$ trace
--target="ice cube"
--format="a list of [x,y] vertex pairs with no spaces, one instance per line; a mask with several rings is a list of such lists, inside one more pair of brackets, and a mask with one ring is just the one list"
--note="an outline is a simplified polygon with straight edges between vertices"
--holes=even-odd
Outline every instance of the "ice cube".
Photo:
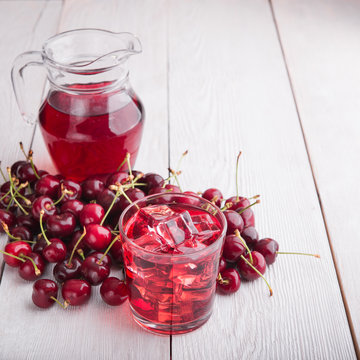
[[[188,240],[187,240],[180,244],[176,246],[177,253],[178,252],[184,254],[188,254],[193,253],[200,250],[205,249],[207,246],[201,242],[196,240],[197,239],[193,238]],[[196,237],[198,236],[197,234]]]
[[183,212],[172,216],[169,220],[159,222],[156,227],[157,233],[173,248],[175,248],[176,244],[179,244],[189,239],[198,234],[198,232],[192,221],[191,217],[187,210]]
[[147,224],[152,227],[154,226],[160,221],[166,220],[174,215],[174,213],[168,206],[164,205],[150,205],[141,209],[140,208],[140,212],[147,220]]
[[219,235],[221,231],[215,220],[209,215],[211,214],[203,214],[199,215],[196,215],[192,217],[193,222],[198,232],[196,239],[197,240],[204,244],[209,245],[214,241],[216,240]]
[[151,232],[138,238],[133,240],[133,242],[142,248],[146,250],[157,252],[167,252],[168,248],[167,244],[164,244],[161,237],[154,233]]

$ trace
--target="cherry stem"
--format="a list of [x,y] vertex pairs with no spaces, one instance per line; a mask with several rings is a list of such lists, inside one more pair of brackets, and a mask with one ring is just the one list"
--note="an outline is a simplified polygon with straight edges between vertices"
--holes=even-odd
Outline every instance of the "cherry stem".
[[8,256],[12,257],[20,261],[25,262],[26,260],[21,257],[8,253],[2,250],[0,250],[0,254],[1,253]]
[[26,161],[28,161],[28,156],[25,151],[24,148],[23,143],[21,142],[19,142],[19,145],[22,152],[25,157]]
[[242,152],[240,151],[237,157],[236,164],[236,200],[238,203],[239,199],[239,187],[238,176],[239,160],[241,156]]
[[119,190],[117,190],[115,196],[112,201],[110,205],[105,214],[100,223],[100,227],[101,226],[104,224],[105,220],[109,214],[111,210],[114,205],[117,198],[121,195],[121,191]]
[[237,228],[234,232],[236,236],[240,239],[247,251],[249,255],[251,264],[253,264],[253,259],[252,254],[248,246],[245,241],[240,234],[239,230]]
[[28,215],[28,213],[21,205],[16,198],[13,192],[13,190],[15,187],[11,174],[11,170],[8,166],[7,170],[9,177],[10,185],[10,189],[11,197],[15,202],[23,213],[26,215]]
[[177,164],[177,165],[176,169],[179,170],[180,170],[181,163],[184,157],[188,154],[188,150],[186,150],[181,156]]
[[182,173],[180,172],[181,171],[177,172],[172,169],[170,168],[168,169],[173,176],[180,190],[181,193],[182,191],[178,177],[178,174]]
[[221,275],[221,273],[219,273],[217,279],[217,281],[221,284],[223,284],[228,285],[230,281],[228,280],[230,279],[223,279]]
[[34,165],[33,160],[33,152],[30,148],[28,156],[28,160],[30,161],[30,164],[33,170],[35,175],[38,180],[40,179],[40,177],[37,172]]
[[28,186],[29,183],[27,182],[20,184],[19,188],[16,188],[15,183],[14,186],[14,191],[15,191],[14,195],[19,197],[23,199],[27,206],[29,206],[31,205],[31,201],[21,194],[19,191],[20,190]]
[[237,211],[239,214],[242,214],[244,211],[257,204],[261,202],[260,201],[258,198],[255,202],[249,205],[248,206]]
[[121,167],[126,163],[127,159],[127,153],[126,155],[121,163],[118,167],[116,171],[120,171]]
[[261,196],[259,194],[257,195],[255,195],[247,199],[257,199]]
[[10,191],[10,189],[7,193],[0,198],[0,201],[4,200],[8,195],[9,197]]
[[16,237],[11,234],[7,225],[4,221],[1,221],[1,224],[4,230],[4,231],[10,239],[17,241],[23,241],[29,243],[35,244],[36,243],[35,241],[25,240],[22,239],[18,237]]
[[39,222],[41,230],[41,232],[47,244],[48,245],[52,244],[51,243],[48,239],[45,233],[43,226],[43,218],[45,211],[42,209],[40,212],[40,217]]
[[63,305],[57,298],[56,298],[52,296],[51,295],[50,299],[54,300],[57,304],[61,306],[64,310],[68,307],[69,303],[70,302],[65,301]]
[[225,205],[219,210],[224,211],[228,209],[233,206],[233,203],[229,202],[230,203],[225,203]]
[[1,167],[1,160],[0,163],[0,171],[1,175],[6,183],[7,180]]
[[[119,184],[119,189],[121,193],[129,203],[129,204],[133,204],[133,202],[128,196],[123,189],[124,188],[120,185]],[[138,210],[140,210],[140,208],[137,204],[135,205]]]
[[37,276],[41,275],[41,272],[37,266],[34,260],[30,257],[23,254],[22,253],[21,258],[23,258],[29,260],[32,264],[34,268],[35,272],[36,277]]
[[120,239],[120,235],[117,235],[112,241],[108,247],[105,251],[102,257],[98,260],[97,264],[99,264],[100,265],[107,254],[110,250],[111,248],[114,244],[114,243]]
[[284,254],[299,255],[312,256],[318,258],[320,258],[320,255],[318,254],[303,253],[301,252],[280,252],[278,251],[275,253],[280,254]]
[[86,229],[85,226],[83,229],[83,233],[82,234],[77,241],[72,251],[69,259],[67,264],[65,265],[68,267],[70,267],[72,264],[72,260],[76,250],[78,246],[86,234]]
[[66,194],[73,195],[73,191],[66,189],[64,189],[64,186],[62,182],[61,187],[61,195],[59,199],[52,203],[54,204],[52,205],[56,205],[55,206],[62,201]]
[[134,187],[134,181],[133,177],[132,172],[130,161],[130,154],[128,151],[125,158],[126,158],[126,160],[128,168],[128,170],[130,177],[132,179],[131,183],[133,189]]
[[80,256],[82,260],[86,260],[85,259],[84,253],[82,249],[78,249],[77,252],[79,256]]
[[258,269],[256,269],[242,254],[241,257],[255,272],[264,280],[268,287],[270,292],[270,296],[274,295],[273,294],[272,288],[271,287],[265,278]]

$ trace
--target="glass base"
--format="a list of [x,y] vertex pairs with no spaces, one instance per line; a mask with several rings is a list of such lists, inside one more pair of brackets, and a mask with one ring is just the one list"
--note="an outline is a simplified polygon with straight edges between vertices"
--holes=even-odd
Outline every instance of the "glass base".
[[193,331],[197,329],[207,322],[211,315],[211,312],[204,317],[199,319],[194,320],[194,321],[181,324],[162,324],[151,322],[146,319],[137,313],[130,305],[130,309],[132,313],[134,319],[136,323],[137,323],[146,330],[156,334],[163,335],[173,335],[184,334]]

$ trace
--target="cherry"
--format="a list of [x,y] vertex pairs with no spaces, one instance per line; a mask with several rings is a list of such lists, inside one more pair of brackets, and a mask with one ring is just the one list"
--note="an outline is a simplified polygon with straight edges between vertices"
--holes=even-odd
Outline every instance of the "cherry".
[[120,199],[116,196],[114,192],[109,189],[104,189],[97,197],[97,203],[101,205],[104,209],[106,211],[108,210],[112,203],[115,197],[115,201],[113,206],[110,211],[109,216],[116,217],[114,216],[119,216],[121,212],[120,203]]
[[104,253],[95,251],[95,252],[89,254],[97,259],[97,261],[101,262],[102,265],[107,265],[105,266],[111,267],[112,266],[112,262],[110,256]]
[[48,308],[53,305],[57,296],[58,290],[58,286],[54,281],[47,279],[40,279],[35,282],[33,286],[32,300],[35,305],[41,308]]
[[[5,247],[4,252],[2,251],[4,260],[6,264],[12,267],[18,267],[23,261],[19,259],[23,256],[28,256],[32,252],[29,244],[25,242],[21,241],[14,241],[16,242],[8,243]],[[19,258],[14,258],[17,257]]]
[[242,209],[250,205],[250,202],[247,198],[240,196],[237,198],[237,196],[234,196],[229,198],[225,201],[225,205],[229,204],[233,204],[227,209],[236,211]]
[[[70,241],[67,246],[68,252],[72,252],[79,239],[82,235],[82,231],[80,230],[76,230],[78,231],[75,231]],[[85,253],[89,252],[90,249],[89,248],[84,241],[79,241],[81,242],[77,245],[76,250],[81,250]]]
[[223,258],[225,257],[221,257],[219,263],[219,267],[218,272],[222,273],[227,267],[227,264],[225,259]]
[[232,234],[231,235],[227,235],[225,238],[223,252],[223,257],[226,261],[231,262],[235,262],[239,260],[241,256],[245,254],[246,253],[246,249],[244,245],[240,239],[236,236],[236,235]]
[[154,187],[150,189],[148,194],[151,195],[166,193],[171,193],[171,191],[170,191],[164,187],[160,186],[156,187]]
[[72,213],[68,212],[63,213],[58,215],[56,214],[48,216],[46,223],[47,229],[49,234],[54,237],[64,237],[68,236],[72,234],[74,230],[76,225],[76,221],[75,217]]
[[112,306],[116,306],[120,305],[125,302],[128,296],[127,289],[125,283],[121,280],[115,277],[109,277],[105,279],[100,288],[100,293],[103,300],[107,304]]
[[277,255],[277,251],[279,250],[279,246],[278,242],[270,238],[265,238],[260,240],[254,245],[254,250],[260,253],[264,256],[266,263],[269,265],[275,262]]
[[68,259],[65,260],[56,264],[53,269],[53,274],[56,280],[60,283],[62,283],[67,280],[75,278],[79,278],[81,275],[81,265],[82,263],[80,259],[76,257],[73,257],[70,264]]
[[111,240],[111,231],[106,228],[98,224],[91,224],[86,227],[86,234],[84,238],[84,241],[87,246],[94,250],[99,251],[100,251],[106,248],[109,244]]
[[173,193],[177,193],[181,192],[181,191],[180,187],[172,184],[166,184],[165,187],[165,189]]
[[129,189],[125,191],[126,196],[123,195],[120,197],[120,201],[119,205],[122,211],[127,207],[130,205],[129,199],[131,202],[132,203],[145,197],[145,193],[141,190],[136,188],[129,188]]
[[244,227],[244,222],[240,214],[232,210],[227,210],[223,212],[227,222],[227,235],[232,234],[233,234],[235,230],[239,230],[240,234]]
[[30,241],[33,239],[33,235],[29,228],[25,226],[17,226],[11,230],[11,235],[14,237],[19,239],[20,240],[26,240]]
[[242,211],[241,214],[240,214],[243,220],[244,224],[244,228],[251,227],[249,226],[254,227],[255,225],[255,217],[253,212],[251,208],[249,208],[247,209]]
[[119,263],[123,263],[123,255],[122,246],[121,242],[119,238],[116,239],[118,240],[113,243],[111,248],[110,251],[111,256],[115,262]]
[[18,169],[22,166],[28,163],[25,161],[16,161],[11,167],[11,174],[16,177],[18,178],[19,177],[18,173]]
[[209,188],[211,189],[207,189],[202,195],[203,198],[209,201],[214,203],[216,206],[220,207],[223,199],[223,196],[219,189],[213,188]]
[[37,233],[39,229],[39,225],[37,221],[31,216],[33,215],[19,215],[16,220],[18,228],[19,227],[24,226],[28,228],[29,228],[32,233]]
[[44,195],[54,199],[57,197],[58,192],[60,188],[60,182],[56,177],[52,175],[47,174],[43,176],[35,183],[34,191],[35,190],[36,195],[40,196]]
[[105,189],[105,185],[104,182],[98,179],[87,179],[81,184],[82,190],[82,197],[86,200],[88,201],[95,200],[100,193]]
[[162,187],[164,181],[163,177],[155,173],[147,173],[142,177],[141,182],[145,183],[146,185],[143,190],[145,193],[149,193],[149,191],[153,188]]
[[[33,281],[37,279],[44,272],[45,268],[45,263],[43,259],[39,254],[33,252],[28,255],[28,259],[24,262],[20,264],[18,271],[20,276],[24,279],[29,281]],[[37,270],[34,266],[34,262],[37,268]],[[33,261],[29,260],[30,257]]]
[[67,212],[71,213],[76,217],[74,218],[79,219],[80,214],[84,207],[84,204],[79,200],[66,200],[61,206],[60,211],[63,213]]
[[104,281],[108,277],[110,273],[110,266],[106,265],[102,260],[101,263],[97,252],[96,254],[89,255],[83,262],[81,266],[81,272],[84,277],[90,284],[94,286],[98,285]]
[[[265,259],[262,254],[256,251],[252,251],[251,253],[252,259],[252,263],[251,261],[249,253],[247,254],[238,261],[237,265],[242,278],[243,278],[250,281],[254,280],[260,277],[260,275],[247,263],[249,262],[251,263],[253,267],[257,269],[261,274],[264,274],[266,270],[266,263]],[[244,258],[249,261],[247,262],[242,258]]]
[[230,294],[235,293],[240,287],[241,281],[240,276],[238,272],[235,268],[228,268],[219,274],[216,285],[216,289],[219,293],[227,295]]
[[41,210],[44,210],[44,214],[43,219],[46,220],[48,216],[53,215],[56,213],[56,208],[51,198],[47,196],[40,196],[34,200],[31,211],[32,217],[38,221],[40,220],[40,214]]
[[85,226],[91,224],[100,224],[105,214],[105,212],[102,206],[98,204],[89,204],[85,205],[79,216],[81,226]]
[[[81,186],[78,182],[71,180],[63,180],[62,182],[64,190],[67,190],[62,200],[60,201],[63,203],[68,200],[71,200],[80,199],[82,194],[82,190]],[[58,197],[62,196],[62,191],[60,187],[58,190]]]
[[57,238],[50,238],[52,239],[48,240],[47,244],[42,251],[43,256],[48,262],[52,263],[56,263],[64,260],[66,256],[66,246],[62,240]]
[[46,175],[50,175],[49,174],[47,171],[40,169],[41,170],[37,170],[39,171],[37,172],[39,177],[41,178],[42,177]]
[[31,163],[26,162],[18,166],[16,173],[16,177],[21,181],[19,182],[24,182],[29,181],[27,182],[32,183],[38,180],[37,170],[35,166],[33,165],[35,169],[35,172],[34,170],[31,164]]
[[245,227],[241,233],[241,235],[246,242],[248,246],[255,246],[259,239],[258,233],[256,229],[252,226],[248,226],[250,227]]
[[127,172],[123,171],[119,171],[110,175],[108,179],[107,178],[106,186],[108,187],[111,185],[124,184],[128,178],[129,176]]
[[[14,215],[9,211],[2,209],[0,209],[0,222],[4,222],[10,229],[15,225],[16,221],[16,219]],[[0,233],[3,232],[4,232],[4,230],[2,226],[0,226]]]
[[62,287],[62,295],[67,303],[73,306],[78,306],[82,305],[88,301],[91,295],[91,286],[86,280],[76,279],[72,279],[65,281]]
[[42,236],[38,237],[38,238],[35,245],[33,247],[33,252],[35,252],[41,255],[43,250],[47,245],[47,243],[44,237],[40,234]]

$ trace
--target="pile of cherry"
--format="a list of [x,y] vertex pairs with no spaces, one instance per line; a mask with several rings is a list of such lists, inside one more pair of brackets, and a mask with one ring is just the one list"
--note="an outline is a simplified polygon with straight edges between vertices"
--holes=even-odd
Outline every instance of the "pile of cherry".
[[[66,179],[61,175],[52,175],[35,167],[31,150],[25,160],[15,162],[3,176],[5,181],[0,188],[0,229],[8,235],[8,242],[2,252],[6,264],[12,267],[17,267],[20,277],[29,281],[34,281],[32,299],[34,304],[42,308],[48,308],[56,302],[65,308],[69,305],[78,306],[87,302],[91,295],[91,287],[100,285],[100,295],[108,305],[121,305],[127,298],[126,286],[123,280],[109,275],[112,265],[122,269],[122,250],[118,227],[118,220],[121,213],[129,204],[147,195],[161,193],[182,191],[178,185],[169,184],[172,179],[178,180],[179,172],[171,171],[172,175],[166,181],[160,175],[152,173],[145,174],[130,169],[129,155],[118,168],[128,165],[129,171],[119,171],[106,175],[92,176],[82,182]],[[235,196],[225,200],[218,189],[208,189],[202,194],[203,198],[213,202],[222,209],[227,220],[228,228],[219,269],[217,284],[217,291],[226,295],[235,292],[240,288],[241,278],[251,281],[263,276],[266,266],[274,262],[278,253],[278,243],[271,238],[260,239],[255,228],[255,219],[251,206],[259,202],[257,196],[250,198]],[[40,279],[48,263],[54,264],[53,271],[54,280],[48,279]],[[58,300],[59,284],[64,302]],[[256,200],[251,204],[250,199]]]

